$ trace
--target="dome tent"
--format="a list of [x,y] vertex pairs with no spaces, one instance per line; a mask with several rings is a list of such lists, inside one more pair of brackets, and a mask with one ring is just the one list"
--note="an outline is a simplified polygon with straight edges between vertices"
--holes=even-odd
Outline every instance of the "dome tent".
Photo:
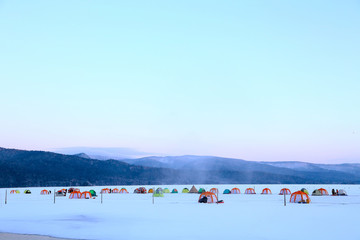
[[321,196],[322,195],[320,191],[317,189],[316,189],[312,192],[312,196]]
[[164,188],[163,193],[170,193],[170,190],[168,188]]
[[338,192],[338,195],[343,196],[347,196],[347,194],[345,190],[344,189],[340,189]]
[[110,189],[109,188],[105,188],[101,190],[102,195],[103,194],[106,194],[110,193]]
[[231,191],[229,189],[225,189],[223,193],[224,194],[231,194]]
[[28,189],[23,192],[26,194],[31,194],[31,191]]
[[148,191],[148,193],[153,193],[154,192],[153,188],[150,188]]
[[193,185],[189,192],[190,193],[198,193],[198,191],[194,185]]
[[301,191],[307,194],[308,196],[309,194],[309,193],[307,189],[303,188],[302,187]]
[[288,188],[285,188],[281,189],[281,190],[279,194],[280,195],[284,195],[285,192],[285,195],[290,195],[291,193],[291,192]]
[[207,203],[217,203],[218,200],[217,199],[216,195],[214,193],[210,192],[206,192],[202,193],[199,197],[198,203],[199,201],[200,203],[200,201],[204,196],[207,197]]
[[269,188],[265,188],[263,189],[261,194],[272,194],[271,190]]
[[200,188],[198,192],[198,193],[202,194],[200,193],[203,193],[207,191],[203,188]]
[[218,190],[217,188],[211,188],[210,191],[211,192],[217,195],[219,191]]
[[43,195],[48,195],[49,193],[49,191],[45,189],[41,191],[40,194]]
[[321,189],[317,189],[321,192],[321,195],[329,195],[328,191],[326,189],[322,188],[319,188]]
[[182,191],[182,193],[189,193],[189,189],[188,188],[184,188]]
[[239,188],[232,188],[231,193],[232,194],[240,194],[241,193]]
[[254,189],[252,188],[248,188],[245,190],[245,194],[256,194]]
[[77,191],[73,191],[69,196],[69,199],[80,199],[81,197],[81,192]]
[[18,190],[12,190],[11,189],[10,194],[19,194],[21,192]]
[[91,190],[89,191],[92,196],[92,197],[96,197],[97,195],[96,196],[96,191],[95,190]]
[[178,193],[178,190],[174,188],[171,193]]
[[114,188],[111,192],[112,193],[119,193],[119,189],[118,188]]
[[126,188],[120,188],[122,189],[118,192],[121,194],[124,194],[129,193]]
[[146,194],[147,192],[146,188],[144,187],[139,187],[141,188],[136,188],[134,191],[134,193],[141,194]]
[[163,191],[162,188],[157,188],[154,193],[154,197],[164,197]]
[[92,198],[92,194],[88,191],[84,191],[86,192],[82,192],[80,198],[83,199],[91,199]]
[[308,195],[308,194],[304,193],[306,192],[301,191],[297,191],[293,193],[292,193],[290,198],[290,202],[293,203],[308,203],[306,204],[310,203],[310,199]]

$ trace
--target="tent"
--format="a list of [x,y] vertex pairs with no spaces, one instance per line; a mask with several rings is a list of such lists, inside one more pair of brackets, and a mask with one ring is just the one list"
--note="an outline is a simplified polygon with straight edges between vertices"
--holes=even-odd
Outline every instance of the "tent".
[[80,199],[81,197],[81,192],[77,191],[73,191],[69,196],[69,199]]
[[240,194],[241,192],[239,188],[234,188],[231,190],[231,194]]
[[245,190],[245,194],[256,194],[254,189],[252,188],[248,188]]
[[75,188],[74,191],[81,192],[79,188]]
[[24,191],[25,194],[31,194],[31,191],[27,189],[27,190]]
[[310,203],[310,199],[308,195],[308,194],[304,193],[306,192],[301,191],[297,191],[293,193],[292,193],[290,198],[290,202],[293,203]]
[[322,195],[320,191],[317,189],[316,189],[312,192],[312,196],[321,196]]
[[291,192],[288,188],[285,188],[281,189],[281,190],[279,194],[280,195],[284,195],[285,192],[285,195],[290,195],[291,193]]
[[216,195],[214,193],[210,192],[203,192],[199,197],[199,201],[198,201],[199,203],[201,198],[202,199],[205,195],[207,198],[207,203],[216,203],[218,201]]
[[309,193],[307,189],[303,188],[302,187],[301,191],[307,194],[308,196],[309,194]]
[[10,194],[19,194],[21,192],[18,190],[12,190],[11,189]]
[[272,194],[271,190],[269,188],[265,188],[263,189],[261,194]]
[[347,194],[345,190],[344,189],[340,189],[338,192],[338,195],[345,196],[347,196]]
[[219,191],[218,190],[217,188],[211,188],[210,191],[211,192],[217,195]]
[[96,192],[97,191],[91,190],[89,191],[92,196],[92,197],[96,197],[97,195],[96,196]]
[[157,188],[155,191],[154,195],[152,196],[157,197],[164,197],[163,191],[162,188]]
[[68,191],[68,193],[72,193],[74,190],[74,188],[69,188]]
[[198,192],[198,193],[202,194],[200,193],[203,193],[207,191],[203,188],[200,188]]
[[43,195],[48,195],[49,193],[49,191],[45,189],[41,191],[40,194]]
[[189,193],[189,189],[188,188],[184,188],[182,191],[182,193]]
[[319,188],[321,189],[317,189],[321,192],[321,195],[329,195],[328,191],[326,189],[322,188]]
[[84,199],[91,199],[92,198],[92,194],[88,191],[83,192],[81,193],[81,197],[79,198]]
[[109,188],[105,188],[101,190],[102,195],[103,194],[106,194],[110,193],[110,189]]
[[124,194],[129,193],[126,188],[122,188],[119,192],[120,194]]
[[153,188],[150,188],[148,191],[148,193],[153,193],[154,192]]
[[198,193],[198,191],[195,187],[194,185],[193,185],[189,192],[190,193]]
[[141,194],[146,194],[147,192],[146,188],[142,187],[138,188],[137,187],[134,191],[134,193]]
[[120,189],[116,188],[112,190],[111,193],[119,193],[119,190]]
[[170,190],[168,188],[164,188],[163,193],[170,193]]
[[171,193],[178,193],[178,190],[177,189],[173,189]]
[[229,189],[225,189],[223,193],[224,194],[231,194],[231,191]]

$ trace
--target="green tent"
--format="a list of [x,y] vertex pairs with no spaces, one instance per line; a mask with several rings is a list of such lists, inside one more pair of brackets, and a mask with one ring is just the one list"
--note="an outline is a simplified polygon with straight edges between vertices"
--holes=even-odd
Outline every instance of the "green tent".
[[171,193],[178,193],[178,190],[177,189],[173,189]]
[[97,195],[96,196],[96,191],[92,190],[88,191],[91,193],[92,197],[96,197]]
[[156,189],[156,190],[153,195],[155,196],[153,197],[164,197],[163,191],[162,188],[160,188]]
[[207,191],[203,188],[200,188],[198,192],[199,193],[201,194],[202,193]]
[[188,188],[184,188],[182,191],[182,193],[189,193],[189,189]]
[[24,193],[27,194],[31,194],[31,191],[29,190],[25,190]]
[[225,189],[223,193],[224,194],[231,194],[231,191],[229,189]]
[[167,188],[165,188],[163,192],[164,193],[170,193],[170,190]]
[[309,193],[307,189],[303,188],[302,187],[301,191],[309,195]]

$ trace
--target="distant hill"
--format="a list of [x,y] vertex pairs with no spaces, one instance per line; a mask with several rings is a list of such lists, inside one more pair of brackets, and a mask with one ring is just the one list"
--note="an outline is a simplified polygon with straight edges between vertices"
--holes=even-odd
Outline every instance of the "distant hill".
[[91,157],[84,153],[77,153],[79,154],[74,154],[74,156],[75,156],[87,159],[91,159]]
[[311,170],[297,170],[297,167],[281,166],[276,166],[266,163],[246,161],[244,160],[205,156],[156,157],[149,157],[137,159],[127,159],[123,161],[115,160],[102,161],[88,158],[83,153],[78,156],[39,151],[29,151],[0,148],[0,187],[23,187],[46,186],[124,185],[167,184],[255,184],[265,183],[269,184],[284,183],[290,184],[303,183],[360,183],[360,176],[356,169],[357,165],[346,165],[342,168],[334,165],[327,165],[319,169],[315,168]]

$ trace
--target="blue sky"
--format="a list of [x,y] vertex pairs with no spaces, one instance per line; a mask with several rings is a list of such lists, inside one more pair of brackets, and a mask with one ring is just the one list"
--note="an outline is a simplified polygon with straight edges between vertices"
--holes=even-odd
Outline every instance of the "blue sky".
[[161,1],[131,1],[126,3],[118,1],[59,1],[0,1],[0,110],[0,146],[27,149],[47,149],[76,146],[133,148],[141,151],[169,155],[197,154],[270,161],[293,160],[316,162],[360,162],[360,14],[360,3],[356,1],[224,1],[183,1],[179,2]]

